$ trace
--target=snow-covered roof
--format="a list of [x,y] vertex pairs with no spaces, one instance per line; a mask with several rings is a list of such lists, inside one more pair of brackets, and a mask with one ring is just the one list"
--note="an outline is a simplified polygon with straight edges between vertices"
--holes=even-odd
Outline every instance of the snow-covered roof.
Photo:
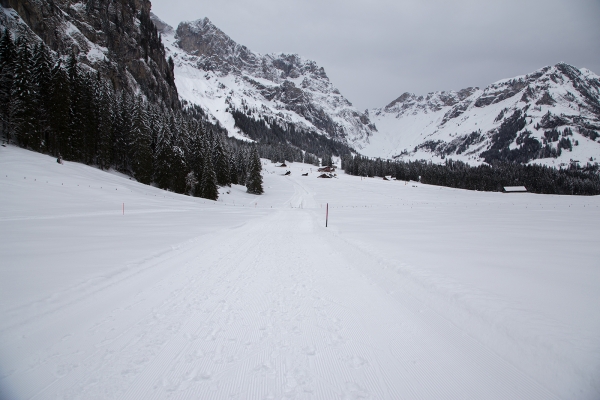
[[527,190],[525,186],[505,186],[504,189],[504,191],[509,193],[514,192],[527,192]]

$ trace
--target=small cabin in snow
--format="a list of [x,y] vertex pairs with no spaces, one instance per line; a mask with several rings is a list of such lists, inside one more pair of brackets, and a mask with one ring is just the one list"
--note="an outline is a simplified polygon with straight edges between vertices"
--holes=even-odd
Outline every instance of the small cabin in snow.
[[326,166],[324,167],[320,168],[319,167],[318,172],[325,172],[330,173],[335,172],[335,167]]
[[505,187],[504,188],[504,193],[522,193],[527,192],[527,190],[525,186],[507,186]]

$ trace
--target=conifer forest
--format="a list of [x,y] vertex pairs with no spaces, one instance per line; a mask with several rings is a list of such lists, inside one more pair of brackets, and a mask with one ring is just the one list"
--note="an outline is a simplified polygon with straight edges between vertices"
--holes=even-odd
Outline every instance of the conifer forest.
[[474,167],[463,162],[447,159],[445,164],[440,165],[425,161],[411,161],[372,159],[360,156],[348,156],[342,158],[342,167],[347,174],[366,177],[379,177],[392,176],[401,181],[419,181],[426,184],[471,190],[488,191],[503,191],[504,186],[525,186],[529,192],[544,194],[588,195],[600,195],[600,177],[597,166],[588,166],[584,168],[575,168],[557,169],[533,164],[527,165],[505,162],[495,162],[490,165],[484,164]]
[[[257,146],[241,141],[227,138],[222,128],[208,122],[201,108],[179,105],[171,106],[160,100],[150,101],[142,95],[115,90],[110,80],[102,78],[99,73],[78,62],[75,53],[63,58],[55,54],[42,42],[32,43],[24,36],[14,40],[10,32],[5,29],[0,39],[0,89],[1,129],[4,139],[15,143],[24,148],[51,155],[60,160],[79,162],[105,169],[111,168],[132,176],[141,183],[154,184],[159,188],[214,200],[218,197],[218,187],[234,184],[248,185],[248,192],[260,195],[263,191],[260,177],[261,165]],[[268,146],[261,146],[262,153],[277,158],[280,153]]]

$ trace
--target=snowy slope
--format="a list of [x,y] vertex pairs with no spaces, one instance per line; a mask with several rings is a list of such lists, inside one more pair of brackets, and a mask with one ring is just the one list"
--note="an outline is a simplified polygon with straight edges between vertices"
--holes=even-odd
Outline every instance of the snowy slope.
[[[600,320],[596,308],[600,301],[597,239],[600,198],[476,192],[341,175],[336,179],[318,179],[312,165],[291,164],[291,176],[284,176],[285,169],[265,164],[265,196],[250,196],[235,186],[215,202],[169,193],[80,164],[58,165],[53,158],[12,147],[0,147],[0,394],[0,399],[53,398],[187,399],[192,398],[276,398],[569,399],[597,399],[600,395]],[[325,204],[329,203],[329,228],[324,228]]]
[[[407,92],[385,107],[371,110],[369,115],[379,131],[359,144],[364,155],[389,158],[441,160],[445,157],[462,160],[472,164],[481,163],[485,158],[483,152],[493,147],[506,151],[518,149],[522,157],[508,156],[510,161],[541,163],[554,166],[567,165],[573,160],[579,161],[582,166],[588,162],[593,163],[600,155],[600,77],[588,70],[561,63],[554,66],[546,67],[527,75],[497,82],[484,89],[469,88],[456,92],[435,92],[422,97]],[[508,130],[508,137],[498,137],[503,124],[508,125],[515,112],[519,112],[526,124]],[[571,149],[562,148],[558,151],[559,139],[569,140]]]
[[269,124],[276,123],[283,125],[292,124],[299,128],[319,133],[347,142],[349,138],[356,140],[368,137],[376,129],[368,120],[367,115],[359,112],[330,82],[323,68],[318,66],[314,61],[306,60],[295,54],[258,54],[235,42],[206,18],[191,22],[182,22],[176,31],[157,17],[152,15],[153,20],[161,32],[167,55],[173,58],[175,66],[175,79],[180,97],[190,103],[199,105],[228,131],[231,136],[244,137],[244,133],[234,126],[234,120],[231,114],[232,108],[253,114],[254,119],[265,119]]

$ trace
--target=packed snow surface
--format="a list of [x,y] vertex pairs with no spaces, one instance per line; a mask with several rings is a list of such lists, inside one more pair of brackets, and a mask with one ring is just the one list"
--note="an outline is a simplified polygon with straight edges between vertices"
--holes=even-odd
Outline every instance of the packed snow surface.
[[[53,158],[12,147],[1,147],[0,156],[0,399],[217,399],[230,398],[517,399],[600,399],[600,227],[600,198],[475,192],[340,174],[335,179],[318,179],[314,166],[293,163],[286,170],[264,161],[265,196],[249,196],[240,185],[223,189],[218,203],[176,194],[140,184],[118,174],[68,162],[61,166]],[[326,205],[330,220],[325,228]]]

